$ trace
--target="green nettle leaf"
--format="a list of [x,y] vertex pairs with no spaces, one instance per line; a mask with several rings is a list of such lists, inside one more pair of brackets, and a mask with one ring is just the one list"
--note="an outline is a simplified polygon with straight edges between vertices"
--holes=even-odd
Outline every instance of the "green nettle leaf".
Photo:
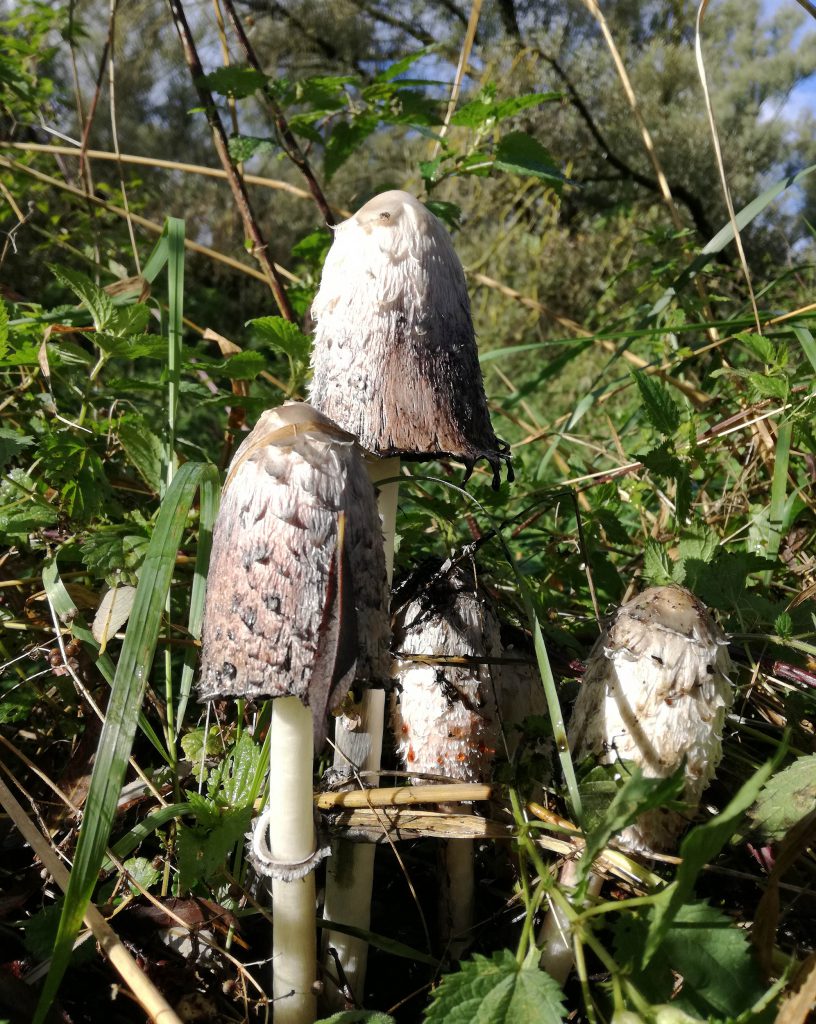
[[228,357],[224,365],[224,372],[231,380],[254,380],[262,371],[266,369],[267,361],[260,352],[248,350],[236,353]]
[[785,403],[788,399],[790,385],[787,377],[782,375],[767,376],[757,373],[748,373],[747,379],[753,398],[758,399],[768,398]]
[[118,429],[118,436],[123,449],[128,459],[151,490],[158,494],[162,485],[162,470],[164,451],[161,441],[148,426],[146,420],[138,414],[130,414],[125,421],[121,423]]
[[561,99],[562,94],[558,92],[549,92],[545,93],[534,93],[513,97],[496,104],[495,115],[497,120],[506,119],[523,111],[543,104]]
[[496,149],[494,165],[496,169],[524,176],[533,176],[558,187],[564,182],[564,176],[558,168],[549,152],[534,137],[519,131],[510,133],[502,137]]
[[260,748],[245,731],[228,758],[212,773],[208,785],[208,795],[233,808],[251,807],[253,782],[257,774],[260,762]]
[[267,77],[261,72],[253,68],[245,66],[231,66],[220,68],[198,79],[198,83],[213,92],[238,99],[250,96],[260,89],[264,88],[267,82]]
[[218,725],[212,726],[206,736],[206,750],[205,746],[205,731],[203,727],[192,730],[181,737],[180,743],[186,759],[190,762],[195,777],[198,782],[202,782],[207,774],[207,768],[204,762],[207,757],[214,757],[222,751],[223,743]]
[[242,135],[232,135],[228,141],[228,147],[231,157],[240,164],[247,161],[256,154],[261,155],[274,152],[277,147],[271,139]]
[[496,105],[490,100],[477,99],[464,104],[458,108],[451,118],[451,124],[459,127],[476,128],[493,123],[496,119]]
[[5,469],[6,465],[21,451],[26,447],[34,443],[34,438],[28,435],[22,435],[11,429],[0,426],[0,470]]
[[308,362],[311,350],[311,339],[300,330],[296,324],[290,322],[279,316],[267,316],[249,320],[246,326],[252,327],[263,342],[275,350],[284,353],[294,362]]
[[726,807],[712,820],[694,828],[683,839],[679,851],[680,863],[674,880],[655,897],[646,941],[643,945],[641,965],[644,969],[654,957],[682,907],[689,901],[697,876],[707,862],[714,858],[735,832],[747,810],[754,802],[773,771],[774,762],[767,762],[744,784]]
[[191,890],[200,880],[216,878],[236,843],[242,841],[249,828],[253,812],[252,806],[233,810],[225,810],[221,813],[219,822],[211,828],[181,826],[178,833],[177,845],[181,890]]
[[114,318],[114,307],[111,297],[87,276],[79,271],[55,265],[49,265],[49,268],[57,279],[77,296],[82,304],[90,313],[97,331],[104,331]]
[[23,469],[12,469],[0,486],[0,535],[25,537],[29,534],[45,527],[54,525],[58,518],[58,512],[38,491],[35,483]]
[[680,423],[680,410],[665,384],[658,378],[653,375],[648,375],[638,369],[631,372],[642,397],[646,414],[651,424],[664,436],[672,436],[678,428]]
[[350,123],[343,121],[336,125],[325,145],[324,168],[326,180],[329,181],[337,171],[348,159],[351,155],[377,128],[379,121],[378,116],[371,114],[364,114]]
[[144,889],[148,890],[157,883],[160,877],[160,871],[155,868],[150,860],[142,857],[137,857],[126,860],[123,866],[130,876],[128,883],[132,892],[137,893],[139,885]]
[[428,200],[425,204],[430,211],[441,220],[452,228],[458,228],[462,215],[461,209],[457,204],[438,200]]
[[756,829],[767,839],[775,841],[781,840],[796,823],[816,808],[816,755],[807,755],[799,758],[785,770],[773,776],[763,788],[748,815]]
[[115,336],[127,336],[145,334],[150,317],[150,311],[148,306],[142,303],[134,303],[134,304],[115,308],[107,330]]
[[740,332],[734,336],[759,359],[766,364],[771,365],[776,361],[776,349],[773,343],[765,336],[750,332]]
[[774,622],[774,629],[776,633],[786,639],[789,639],[793,633],[793,620],[789,613],[784,612],[777,616]]
[[683,980],[679,993],[672,998],[671,1006],[704,1019],[712,1017],[734,1017],[750,1009],[765,992],[745,930],[736,928],[725,914],[703,902],[692,902],[681,907],[646,971],[641,969],[639,962],[653,912],[620,915],[615,926],[615,943],[616,959],[629,967],[628,977],[646,999],[654,1004],[668,1001],[677,985],[678,976]]
[[673,581],[673,568],[667,552],[662,544],[650,537],[646,542],[644,549],[644,558],[643,575],[651,583],[655,585],[665,585]]
[[425,1012],[425,1020],[431,1024],[555,1024],[565,1018],[562,992],[556,981],[538,967],[538,952],[533,948],[526,960],[520,965],[510,950],[499,950],[489,958],[476,954],[473,959],[463,962],[457,972],[444,976],[433,994],[432,1002]]

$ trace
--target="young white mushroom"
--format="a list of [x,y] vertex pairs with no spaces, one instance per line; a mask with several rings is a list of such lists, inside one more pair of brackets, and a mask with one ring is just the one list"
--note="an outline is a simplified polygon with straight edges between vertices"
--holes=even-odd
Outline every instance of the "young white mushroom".
[[568,730],[571,751],[578,762],[593,754],[602,763],[629,761],[638,765],[646,777],[663,778],[678,770],[685,760],[684,813],[662,809],[647,812],[617,838],[619,843],[629,849],[647,852],[670,849],[687,826],[721,759],[724,718],[733,698],[727,640],[707,609],[691,592],[677,585],[650,588],[619,608],[591,652]]
[[270,728],[270,807],[256,825],[253,842],[256,864],[273,878],[273,990],[275,1024],[309,1024],[315,1017],[316,944],[314,867],[326,850],[317,850],[312,790],[313,756],[325,736],[327,714],[339,706],[354,679],[381,681],[387,669],[388,623],[384,555],[375,495],[354,438],[307,405],[293,403],[265,413],[235,454],[228,474],[214,531],[204,618],[199,696],[203,701],[227,697],[274,698]]
[[[399,607],[395,616],[393,642],[395,657],[392,674],[396,684],[391,700],[391,724],[400,761],[408,772],[441,776],[463,782],[488,782],[500,734],[493,675],[499,670],[484,660],[501,657],[500,627],[494,610],[475,585],[473,574],[458,568],[430,576],[420,573],[418,581],[408,581],[412,589],[420,592]],[[470,941],[474,918],[474,841],[456,838],[445,843],[440,905],[440,931],[452,957],[458,959]],[[451,658],[466,659],[466,663],[448,663]]]
[[[646,811],[616,838],[623,848],[647,854],[672,849],[690,820],[721,759],[724,721],[733,697],[726,637],[703,604],[688,590],[677,585],[648,588],[616,611],[591,651],[568,729],[569,744],[576,762],[593,755],[601,763],[633,762],[647,778],[665,778],[684,766],[684,812],[663,808]],[[542,966],[558,980],[563,981],[574,963],[568,921],[552,907],[538,939],[543,949]],[[561,885],[573,885],[576,873],[575,862],[567,862],[561,877]],[[601,889],[601,878],[590,874],[588,893],[595,896]]]
[[[362,446],[374,456],[370,471],[375,482],[399,475],[399,460],[451,458],[464,462],[468,477],[476,461],[484,458],[492,468],[494,486],[498,486],[502,462],[512,480],[509,449],[493,432],[484,392],[464,273],[446,229],[424,205],[407,192],[391,191],[375,197],[350,218],[337,226],[311,313],[315,321],[310,402],[358,438]],[[335,855],[327,882],[324,917],[367,929],[374,852],[358,844]],[[348,730],[340,722],[335,733],[335,767],[374,770],[379,766],[383,719],[379,694],[372,690],[367,693],[357,716],[367,729]],[[335,949],[353,993],[362,993],[365,974],[365,945],[358,939],[331,931],[327,941]],[[398,484],[379,487],[388,576],[392,572]]]

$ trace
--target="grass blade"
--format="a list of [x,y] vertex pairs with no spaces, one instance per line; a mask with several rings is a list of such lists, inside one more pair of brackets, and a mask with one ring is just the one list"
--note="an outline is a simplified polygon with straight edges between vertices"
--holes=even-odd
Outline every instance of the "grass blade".
[[114,818],[119,795],[136,728],[145,686],[153,660],[164,608],[175,565],[176,555],[198,485],[216,488],[218,484],[216,468],[202,464],[189,463],[181,468],[164,498],[144,562],[133,608],[114,679],[105,722],[100,739],[69,884],[57,935],[52,963],[35,1015],[34,1024],[42,1024],[67,966],[72,947],[95,886]]

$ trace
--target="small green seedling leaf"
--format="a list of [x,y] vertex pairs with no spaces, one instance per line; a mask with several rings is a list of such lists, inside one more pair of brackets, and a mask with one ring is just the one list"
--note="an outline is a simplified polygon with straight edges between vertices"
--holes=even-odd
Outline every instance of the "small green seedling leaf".
[[246,326],[252,327],[262,341],[270,347],[285,354],[294,362],[305,362],[309,359],[311,348],[311,341],[296,325],[278,316],[266,316],[249,320]]
[[133,893],[139,893],[139,887],[148,890],[156,884],[160,877],[160,871],[153,866],[151,861],[143,857],[129,858],[123,865],[129,876],[128,885]]
[[558,1024],[565,1016],[562,992],[556,981],[538,967],[538,952],[532,948],[531,953],[521,965],[510,950],[499,950],[489,958],[476,954],[473,959],[462,963],[459,971],[443,977],[425,1013],[426,1024]]

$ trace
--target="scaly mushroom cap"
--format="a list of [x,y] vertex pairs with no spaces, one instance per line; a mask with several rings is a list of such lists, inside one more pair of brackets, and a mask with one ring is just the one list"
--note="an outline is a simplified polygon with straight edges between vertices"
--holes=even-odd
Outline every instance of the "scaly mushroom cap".
[[382,534],[374,490],[354,439],[321,414],[303,403],[292,403],[264,413],[236,453],[229,470],[214,531],[202,633],[202,666],[198,690],[200,698],[297,696],[314,713],[316,744],[323,741],[326,711],[335,709],[355,678],[369,680],[386,678],[388,641],[387,596]]
[[434,657],[499,657],[501,648],[497,616],[465,572],[459,569],[432,578],[421,595],[399,608],[395,617],[393,648],[396,654],[392,675],[398,684],[392,696],[391,721],[400,759],[408,771],[431,773],[466,782],[484,781],[489,779],[499,731],[490,665],[423,664],[399,655]]
[[[695,809],[722,756],[722,734],[726,711],[733,701],[727,640],[703,604],[689,590],[676,586],[652,587],[619,608],[591,652],[569,727],[570,746],[577,761],[593,754],[601,762],[634,761],[647,777],[665,778],[677,770],[686,758],[684,802]],[[688,816],[659,808],[644,814],[618,837],[624,847],[648,852],[671,848],[688,823]]]
[[379,455],[421,460],[447,456],[464,462],[469,473],[477,460],[486,459],[494,471],[494,486],[498,486],[502,460],[507,464],[509,481],[513,479],[508,445],[495,436],[487,407],[463,270],[444,225],[422,204],[407,192],[389,191],[375,197],[349,219],[337,226],[311,312],[316,322],[312,360],[314,371],[309,402],[357,437],[364,448]]

